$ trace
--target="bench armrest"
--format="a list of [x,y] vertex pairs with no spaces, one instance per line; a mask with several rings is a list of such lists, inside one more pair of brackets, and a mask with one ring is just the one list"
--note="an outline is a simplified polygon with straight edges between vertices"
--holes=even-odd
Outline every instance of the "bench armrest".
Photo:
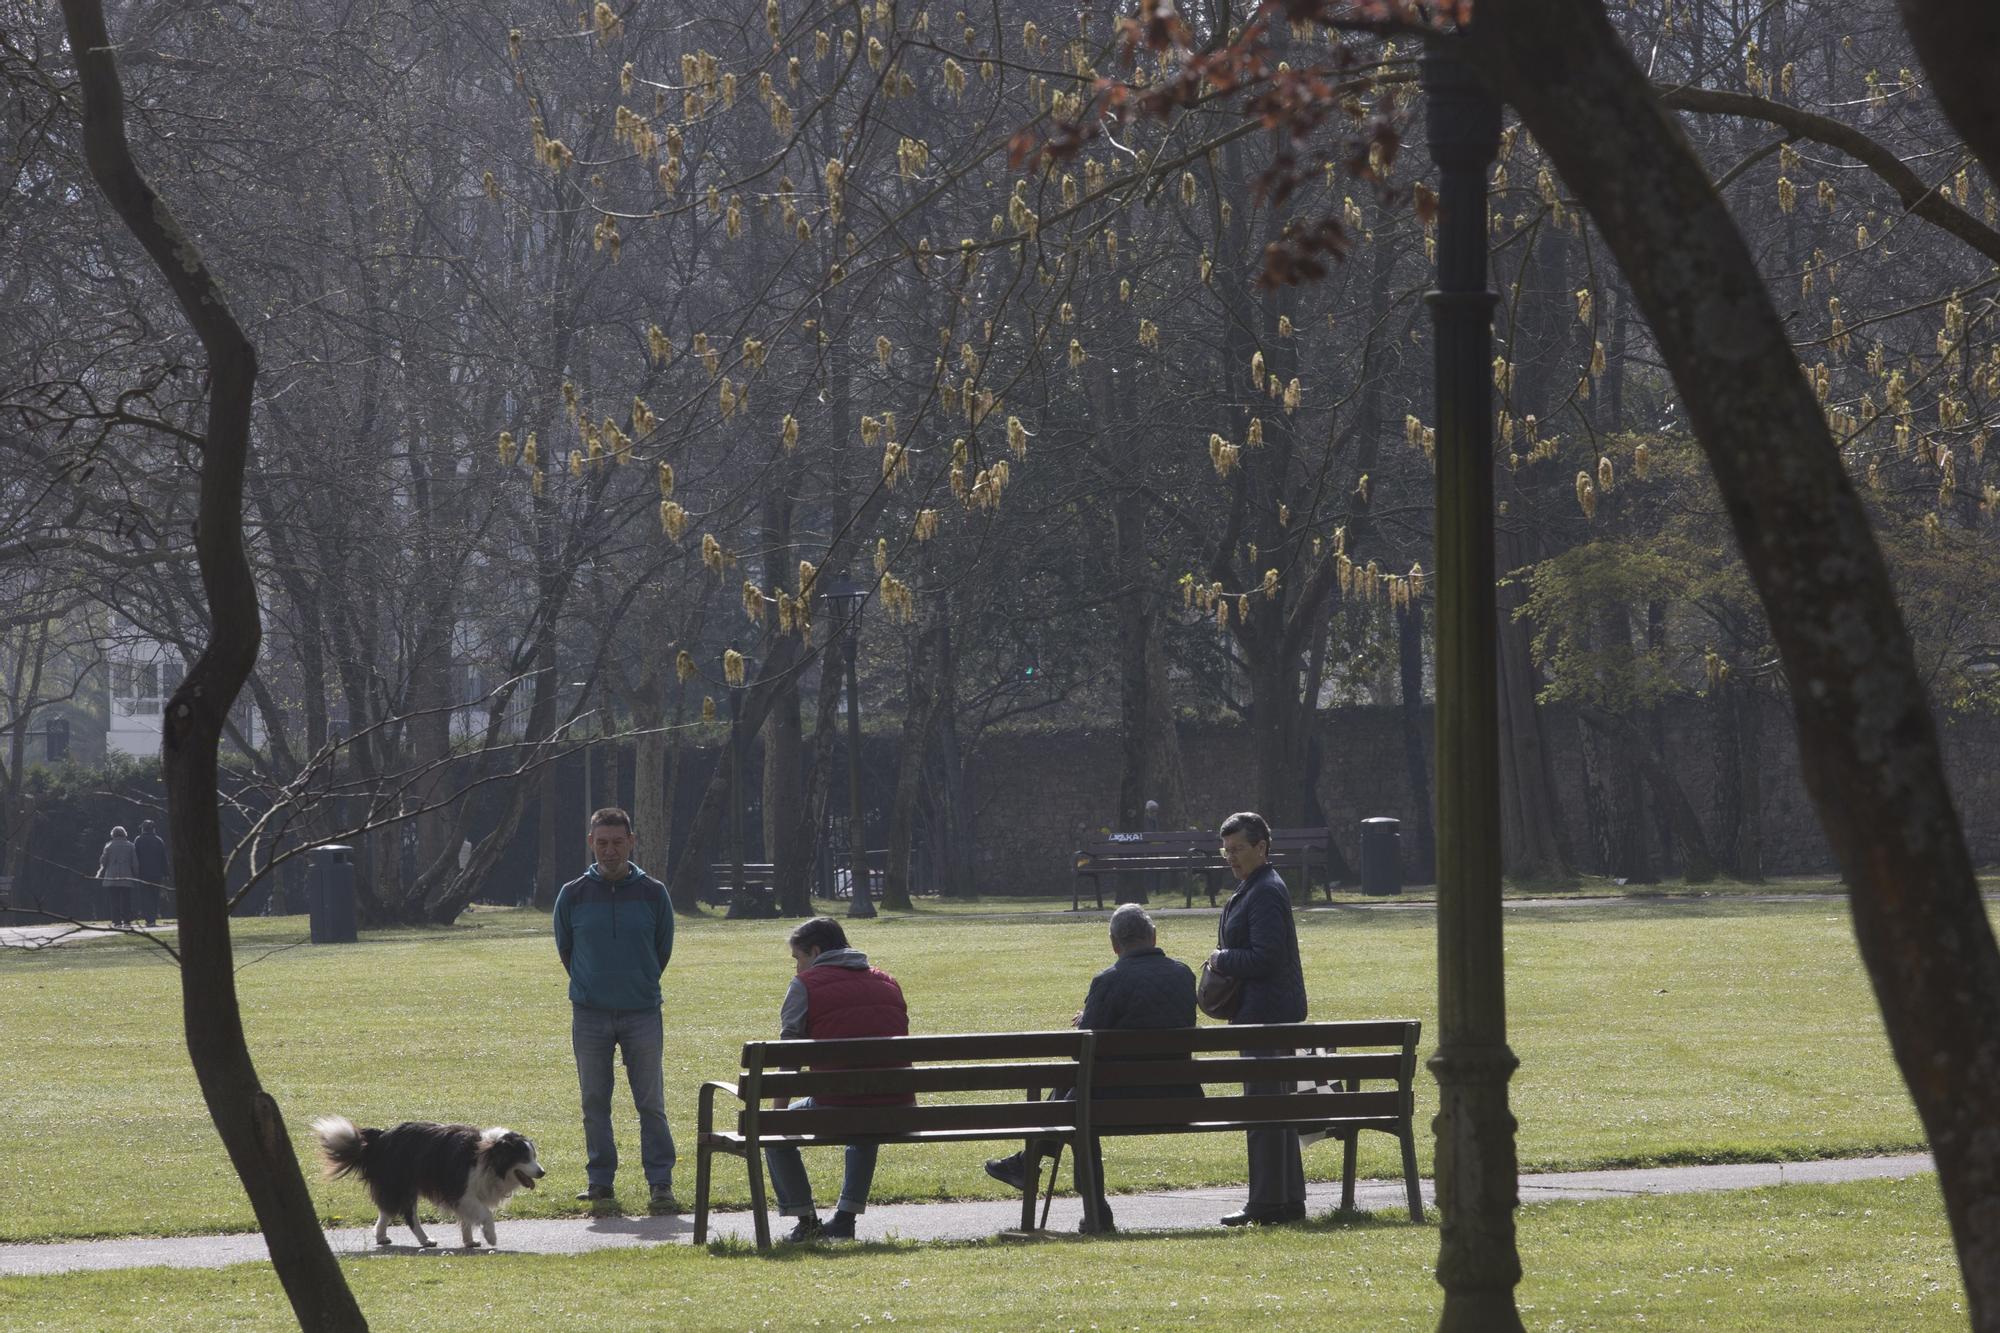
[[715,1093],[719,1091],[740,1099],[740,1090],[736,1085],[718,1081],[705,1081],[698,1089],[698,1133],[705,1135],[713,1130],[713,1105]]

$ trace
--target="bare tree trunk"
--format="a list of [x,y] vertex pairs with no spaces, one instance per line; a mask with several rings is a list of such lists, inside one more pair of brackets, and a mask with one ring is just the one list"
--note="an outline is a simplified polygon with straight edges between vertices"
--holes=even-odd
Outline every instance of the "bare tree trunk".
[[917,800],[931,731],[936,717],[938,697],[932,678],[943,608],[926,599],[926,622],[919,633],[909,679],[908,702],[897,753],[897,773],[889,814],[884,885],[882,907],[894,910],[912,911],[910,868]]
[[[797,817],[805,789],[804,754],[800,697],[796,677],[788,676],[778,684],[778,693],[763,729],[762,820],[766,854],[772,865],[780,913],[795,914],[787,908],[808,910],[813,864],[811,830]],[[781,586],[794,564],[789,472],[783,472],[778,486],[764,500],[762,516],[765,579],[771,586]]]
[[1705,709],[1710,725],[1715,799],[1715,833],[1722,866],[1733,876],[1743,878],[1738,858],[1744,812],[1742,737],[1738,729],[1740,718],[1732,685],[1727,681],[1717,681],[1710,688]]
[[797,808],[793,811],[789,836],[799,849],[806,874],[796,885],[781,881],[778,887],[778,909],[785,916],[808,916],[813,914],[812,892],[821,852],[821,840],[826,830],[825,811],[831,788],[835,746],[837,736],[842,678],[831,659],[823,655],[815,703],[814,729],[802,779],[802,794]]
[[538,780],[537,828],[538,832],[537,864],[533,903],[539,909],[552,910],[556,896],[564,880],[563,869],[567,850],[559,820],[562,788],[558,780],[559,762],[552,760],[543,769]]
[[1148,722],[1146,730],[1148,748],[1146,767],[1150,788],[1146,799],[1159,801],[1160,828],[1166,829],[1186,828],[1190,822],[1184,768],[1168,672],[1168,662],[1161,616],[1149,616],[1147,659],[1148,684],[1147,695]]
[[262,1088],[245,1042],[235,988],[221,843],[218,750],[228,713],[256,661],[262,635],[257,590],[243,547],[243,484],[249,451],[256,355],[191,238],[141,174],[126,142],[122,89],[99,0],[62,0],[82,93],[85,152],[93,178],[167,282],[203,345],[209,364],[209,405],[201,454],[196,549],[210,616],[212,636],[166,707],[163,719],[162,764],[179,907],[184,1019],[190,1055],[206,1104],[252,1205],[295,1316],[306,1330],[356,1330],[368,1327],[327,1244],[277,1102]]
[[[1946,780],[1934,720],[1880,548],[1750,251],[1680,129],[1657,101],[1599,5],[1580,0],[1490,0],[1472,31],[1478,68],[1514,106],[1599,228],[1633,287],[1711,466],[1791,682],[1803,775],[1847,881],[1856,934],[1893,1048],[1935,1157],[1975,1329],[2000,1329],[2000,1139],[1991,1133],[1992,1108],[2000,1103],[2000,957]],[[1905,0],[1906,12],[1974,9]],[[1977,93],[1993,104],[1990,67]]]
[[976,898],[978,890],[975,856],[976,814],[958,729],[956,660],[948,617],[941,635],[937,668],[938,716],[931,762],[932,824],[935,839],[934,858],[940,868],[942,897],[961,899]]
[[1756,691],[1746,688],[1737,692],[1735,712],[1737,716],[1740,766],[1739,788],[1742,794],[1742,816],[1733,850],[1737,877],[1745,882],[1762,883],[1765,879],[1762,863],[1762,699]]
[[1417,882],[1433,883],[1436,876],[1436,846],[1428,748],[1421,724],[1423,701],[1423,615],[1421,604],[1411,603],[1396,612],[1399,643],[1400,716],[1406,772],[1411,795],[1410,817],[1413,823],[1413,842],[1410,848],[1410,870]]
[[[1500,703],[1504,841],[1506,874],[1516,879],[1567,880],[1572,873],[1557,822],[1558,803],[1543,734],[1527,627],[1512,617],[1522,597],[1518,589],[1503,588],[1499,594],[1498,647],[1501,688]],[[1527,561],[1518,536],[1502,529],[1497,535],[1498,566],[1503,576]]]
[[[1117,825],[1120,831],[1144,830],[1145,803],[1151,796],[1148,770],[1151,673],[1148,668],[1150,631],[1144,551],[1144,520],[1146,500],[1136,488],[1120,494],[1113,501],[1112,512],[1116,557],[1115,574],[1120,586],[1115,605],[1120,717],[1120,766]],[[1142,888],[1138,901],[1145,902]]]

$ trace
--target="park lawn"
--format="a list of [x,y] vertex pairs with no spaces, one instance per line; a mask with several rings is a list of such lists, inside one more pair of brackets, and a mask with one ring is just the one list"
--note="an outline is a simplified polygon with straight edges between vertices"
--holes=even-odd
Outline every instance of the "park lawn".
[[[1432,1276],[1439,1236],[1433,1224],[1325,1220],[1270,1231],[1133,1234],[1099,1241],[809,1247],[762,1260],[744,1246],[607,1251],[576,1257],[439,1254],[352,1258],[342,1264],[372,1325],[415,1333],[506,1323],[547,1330],[655,1327],[686,1329],[909,1327],[925,1328],[1278,1329],[1434,1328],[1441,1296]],[[1934,1178],[1537,1206],[1519,1214],[1525,1277],[1517,1297],[1527,1326],[1556,1333],[1574,1330],[1964,1329],[1964,1302]],[[139,1270],[0,1280],[0,1328],[277,1330],[295,1326],[270,1266],[256,1263],[219,1270]]]
[[[1842,905],[1720,900],[1508,913],[1510,1038],[1523,1063],[1512,1089],[1523,1169],[1833,1156],[1919,1148],[1920,1130],[1890,1060]],[[543,1191],[515,1196],[515,1215],[576,1213],[583,1157],[563,977],[539,913],[482,910],[451,930],[369,932],[356,946],[298,948],[302,919],[242,923],[238,982],[253,1055],[309,1164],[309,1118],[334,1111],[368,1124],[427,1117],[512,1126],[535,1137],[552,1174]],[[180,1040],[177,974],[157,950],[135,939],[0,955],[0,1004],[11,1038],[0,1052],[0,1124],[7,1126],[0,1240],[250,1230],[253,1220],[205,1114]],[[855,942],[902,979],[918,1032],[1059,1028],[1074,1014],[1092,972],[1110,961],[1102,918],[989,920],[894,914],[856,927]],[[741,1040],[775,1033],[777,1003],[791,971],[781,922],[683,921],[667,983],[669,1112],[684,1155],[676,1186],[692,1195],[695,1093],[701,1079],[730,1077]],[[1434,1040],[1434,919],[1428,911],[1365,913],[1336,909],[1299,917],[1314,1019],[1416,1016]],[[1225,1184],[1245,1178],[1240,1137],[1203,1134],[1112,1145],[1108,1171],[1114,1191]],[[978,1163],[1001,1148],[975,1144],[888,1150],[876,1178],[877,1200],[1002,1196]],[[311,1186],[324,1219],[350,1224],[373,1220],[359,1187],[314,1179]],[[1212,942],[1212,915],[1163,917],[1162,943],[1179,957],[1198,958]],[[626,1198],[638,1200],[636,1126],[628,1110],[617,1116]],[[1428,1173],[1435,1085],[1419,1075],[1419,1154]],[[724,1205],[748,1198],[741,1164],[721,1158],[715,1180]],[[1364,1172],[1396,1175],[1392,1140],[1365,1136]],[[1307,1171],[1331,1179],[1339,1156],[1330,1145],[1307,1151]],[[831,1150],[808,1156],[824,1188],[837,1167]]]

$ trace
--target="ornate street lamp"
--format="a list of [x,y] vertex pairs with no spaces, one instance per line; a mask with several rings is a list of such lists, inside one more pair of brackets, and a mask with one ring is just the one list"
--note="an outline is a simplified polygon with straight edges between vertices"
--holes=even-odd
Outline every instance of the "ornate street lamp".
[[861,741],[857,665],[859,621],[868,590],[842,573],[834,576],[823,596],[828,608],[843,619],[846,629],[842,639],[848,708],[848,777],[850,856],[850,901],[848,915],[852,918],[871,918],[877,915],[871,896],[864,829],[861,778]]
[[1515,1237],[1517,1154],[1506,1086],[1518,1062],[1506,1040],[1502,928],[1491,380],[1491,320],[1495,297],[1488,285],[1487,175],[1497,151],[1502,110],[1451,37],[1433,37],[1420,67],[1428,107],[1429,147],[1441,175],[1436,288],[1426,296],[1435,323],[1437,618],[1437,745],[1439,1046],[1428,1064],[1440,1086],[1435,1172],[1442,1223],[1437,1279],[1444,1291],[1441,1333],[1505,1333],[1522,1328],[1513,1297],[1521,1272]]

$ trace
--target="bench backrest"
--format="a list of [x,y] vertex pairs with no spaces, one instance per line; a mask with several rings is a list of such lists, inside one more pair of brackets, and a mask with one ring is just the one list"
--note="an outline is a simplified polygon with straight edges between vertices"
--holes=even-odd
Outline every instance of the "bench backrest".
[[[1199,830],[1116,833],[1084,843],[1077,853],[1079,857],[1115,858],[1122,856],[1181,854],[1220,858],[1220,841],[1214,833]],[[1273,829],[1270,846],[1272,852],[1324,851],[1330,842],[1329,829]]]
[[[1054,1132],[1076,1129],[1086,1113],[1092,1128],[1137,1133],[1150,1126],[1328,1123],[1406,1118],[1411,1114],[1419,1021],[1395,1020],[1159,1029],[980,1034],[811,1041],[770,1041],[745,1044],[739,1086],[742,1130],[762,1136],[876,1136],[992,1130]],[[990,1094],[973,1100],[774,1111],[757,1107],[759,1098],[902,1093]],[[1338,1091],[1266,1096],[1157,1097],[1122,1090],[1185,1084],[1236,1084],[1246,1080],[1332,1084]],[[1088,1100],[1087,1110],[1073,1100],[1026,1100],[1028,1090],[1073,1087]],[[832,1060],[847,1068],[800,1069],[801,1065]],[[1245,1049],[1284,1053],[1255,1059],[1239,1055]]]

